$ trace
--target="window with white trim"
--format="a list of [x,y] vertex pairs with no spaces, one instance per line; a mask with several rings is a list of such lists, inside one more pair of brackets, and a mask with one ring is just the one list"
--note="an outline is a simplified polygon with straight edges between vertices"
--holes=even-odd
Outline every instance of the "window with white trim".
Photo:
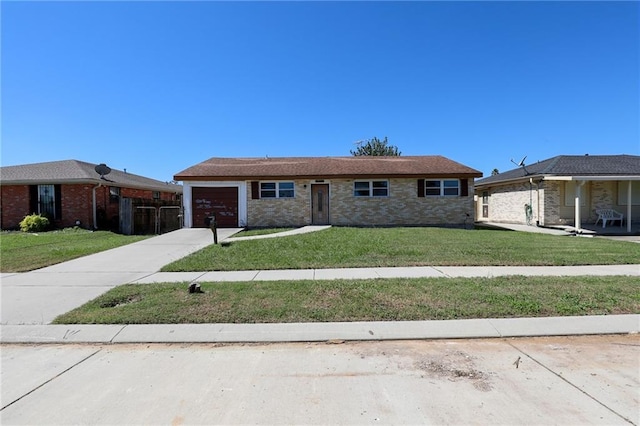
[[457,179],[425,179],[425,195],[429,197],[430,196],[460,196],[460,181]]
[[354,181],[354,197],[387,197],[389,194],[389,182],[386,180],[378,180],[374,181]]
[[260,182],[260,198],[293,198],[295,194],[294,193],[294,182]]
[[121,188],[119,187],[109,187],[110,198],[110,202],[113,203],[119,202],[121,192]]

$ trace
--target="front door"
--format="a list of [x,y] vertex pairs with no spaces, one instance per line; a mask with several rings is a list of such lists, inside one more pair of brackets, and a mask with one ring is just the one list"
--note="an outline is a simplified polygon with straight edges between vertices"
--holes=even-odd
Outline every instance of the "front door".
[[312,208],[312,225],[325,225],[329,224],[329,184],[311,184]]

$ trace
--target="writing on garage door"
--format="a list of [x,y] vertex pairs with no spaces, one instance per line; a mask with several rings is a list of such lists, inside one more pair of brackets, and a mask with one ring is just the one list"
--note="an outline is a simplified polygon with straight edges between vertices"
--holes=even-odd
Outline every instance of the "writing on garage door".
[[193,227],[209,227],[209,217],[215,214],[218,227],[238,227],[238,187],[192,187],[192,221]]

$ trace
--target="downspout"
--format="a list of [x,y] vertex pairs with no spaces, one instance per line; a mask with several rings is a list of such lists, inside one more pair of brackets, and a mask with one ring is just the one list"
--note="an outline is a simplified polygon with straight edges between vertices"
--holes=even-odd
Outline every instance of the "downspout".
[[99,183],[97,186],[93,187],[92,192],[92,200],[93,204],[92,208],[93,216],[93,229],[96,230],[98,229],[97,224],[97,207],[96,194],[96,190],[102,186],[102,183]]
[[[533,178],[529,178],[530,188],[529,187],[530,199],[529,205],[532,213],[533,210],[532,209],[533,206],[532,201],[532,194]],[[538,225],[539,224],[538,215],[536,218],[536,225]]]

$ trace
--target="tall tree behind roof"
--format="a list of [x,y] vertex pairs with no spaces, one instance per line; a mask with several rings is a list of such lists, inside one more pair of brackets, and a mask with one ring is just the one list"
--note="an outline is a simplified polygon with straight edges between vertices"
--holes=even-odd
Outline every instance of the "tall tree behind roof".
[[400,156],[401,153],[396,146],[388,144],[388,140],[386,136],[383,141],[380,140],[376,137],[369,140],[359,142],[356,149],[350,151],[353,156]]

